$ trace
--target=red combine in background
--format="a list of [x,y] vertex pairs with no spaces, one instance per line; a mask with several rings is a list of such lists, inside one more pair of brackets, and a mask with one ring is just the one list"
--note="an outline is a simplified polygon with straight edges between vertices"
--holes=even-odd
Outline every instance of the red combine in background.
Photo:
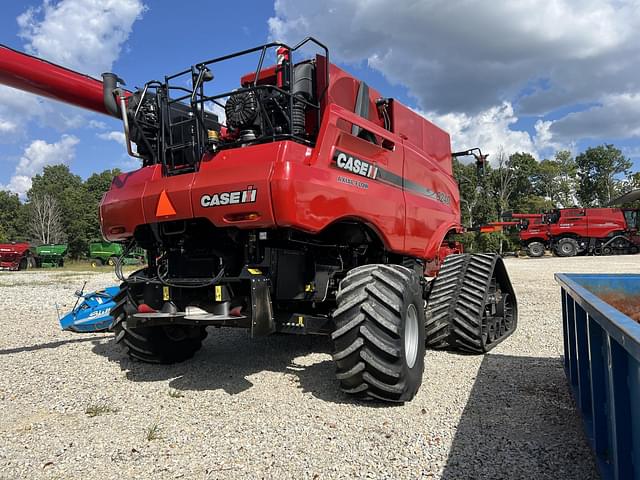
[[541,257],[547,248],[556,256],[567,257],[583,254],[601,255],[624,254],[637,254],[640,250],[640,243],[638,209],[616,208],[567,208],[553,210],[544,214],[506,214],[505,219],[519,219],[519,236],[521,245],[530,257]]
[[[125,255],[138,245],[147,251],[148,266],[124,279],[113,310],[115,336],[133,358],[153,363],[172,363],[190,358],[201,346],[208,326],[246,327],[255,335],[282,333],[331,335],[339,383],[352,396],[402,402],[413,398],[422,380],[425,344],[483,354],[514,332],[518,313],[515,298],[503,261],[495,255],[463,255],[453,236],[461,231],[459,191],[452,170],[452,156],[474,155],[481,168],[485,157],[476,149],[452,153],[449,135],[395,99],[389,98],[329,62],[329,51],[310,37],[294,47],[272,43],[202,62],[131,92],[123,89],[117,75],[104,73],[102,82],[4,47],[0,48],[0,82],[122,119],[128,152],[141,160],[140,169],[117,176],[100,204],[101,229],[106,239],[125,243]],[[257,69],[241,77],[232,91],[216,89],[215,75],[234,59],[254,55]],[[264,66],[270,50],[277,49],[277,64]],[[301,54],[312,46],[320,53],[308,59]],[[224,111],[224,120],[214,113]]]
[[27,243],[7,243],[5,244],[0,244],[0,269],[11,270],[25,270],[30,266],[32,257],[31,246]]

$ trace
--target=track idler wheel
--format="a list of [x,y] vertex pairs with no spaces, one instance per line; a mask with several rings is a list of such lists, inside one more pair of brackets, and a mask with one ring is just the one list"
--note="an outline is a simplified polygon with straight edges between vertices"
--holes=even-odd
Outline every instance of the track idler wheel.
[[447,257],[438,275],[432,284],[426,311],[426,345],[432,348],[449,348],[471,353],[483,353],[489,351],[513,333],[517,325],[517,304],[514,292],[502,259],[496,254],[460,254]]

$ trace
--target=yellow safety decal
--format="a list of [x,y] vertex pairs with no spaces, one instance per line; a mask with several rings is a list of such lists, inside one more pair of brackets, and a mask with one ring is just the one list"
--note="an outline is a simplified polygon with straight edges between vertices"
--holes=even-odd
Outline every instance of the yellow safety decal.
[[260,275],[262,274],[261,270],[254,268],[248,268],[247,271],[253,275]]
[[166,301],[170,300],[170,294],[169,287],[167,286],[163,286],[163,300]]
[[222,301],[222,286],[218,285],[216,285],[215,288],[215,301],[219,301],[218,302]]

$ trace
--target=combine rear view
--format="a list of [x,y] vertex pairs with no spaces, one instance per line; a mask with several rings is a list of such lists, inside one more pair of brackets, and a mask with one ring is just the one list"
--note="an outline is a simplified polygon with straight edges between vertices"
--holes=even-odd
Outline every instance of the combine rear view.
[[[112,331],[132,358],[151,363],[172,363],[189,359],[201,346],[208,327],[241,327],[258,336],[275,333],[331,335],[340,388],[352,396],[398,402],[411,400],[421,385],[426,345],[483,354],[513,333],[518,319],[515,296],[502,260],[494,255],[459,254],[453,236],[461,232],[459,191],[452,173],[452,155],[449,135],[394,99],[388,98],[329,62],[329,51],[310,37],[294,47],[272,43],[197,64],[161,81],[151,81],[135,92],[126,91],[115,74],[104,74],[104,83],[6,48],[0,48],[0,82],[122,119],[129,152],[141,159],[142,168],[116,177],[100,205],[101,229],[106,240],[125,243],[124,256],[139,246],[147,252],[148,265],[124,279],[114,299]],[[216,91],[215,74],[230,60],[255,55],[257,68],[240,78],[234,91]],[[302,48],[314,47],[320,53],[310,59],[299,59]],[[263,66],[273,48],[277,51],[277,65]],[[224,122],[213,112],[225,110]]]

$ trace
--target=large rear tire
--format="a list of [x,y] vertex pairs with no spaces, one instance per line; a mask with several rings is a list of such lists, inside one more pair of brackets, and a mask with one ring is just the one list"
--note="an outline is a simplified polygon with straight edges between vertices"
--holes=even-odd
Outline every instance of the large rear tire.
[[115,299],[116,304],[111,313],[115,320],[112,328],[115,334],[115,341],[122,345],[129,357],[148,363],[170,364],[184,361],[192,357],[202,347],[202,341],[206,338],[207,334],[205,327],[199,326],[187,326],[179,325],[132,328],[127,327],[127,318],[137,311],[136,304],[127,286],[124,283]]
[[332,333],[333,347],[333,357],[337,368],[336,375],[344,392],[358,398],[372,398],[392,402],[406,402],[414,398],[421,384],[424,367],[425,344],[424,339],[424,309],[420,279],[416,273],[402,266],[373,264],[358,267],[350,271],[340,284],[337,300],[338,307],[333,314],[337,329]]
[[567,237],[559,239],[556,245],[555,249],[558,256],[563,257],[571,257],[576,256],[579,250],[579,246],[577,241],[572,238]]
[[538,258],[543,256],[545,252],[545,247],[543,243],[535,241],[528,244],[526,248],[526,252],[528,256],[534,258]]

